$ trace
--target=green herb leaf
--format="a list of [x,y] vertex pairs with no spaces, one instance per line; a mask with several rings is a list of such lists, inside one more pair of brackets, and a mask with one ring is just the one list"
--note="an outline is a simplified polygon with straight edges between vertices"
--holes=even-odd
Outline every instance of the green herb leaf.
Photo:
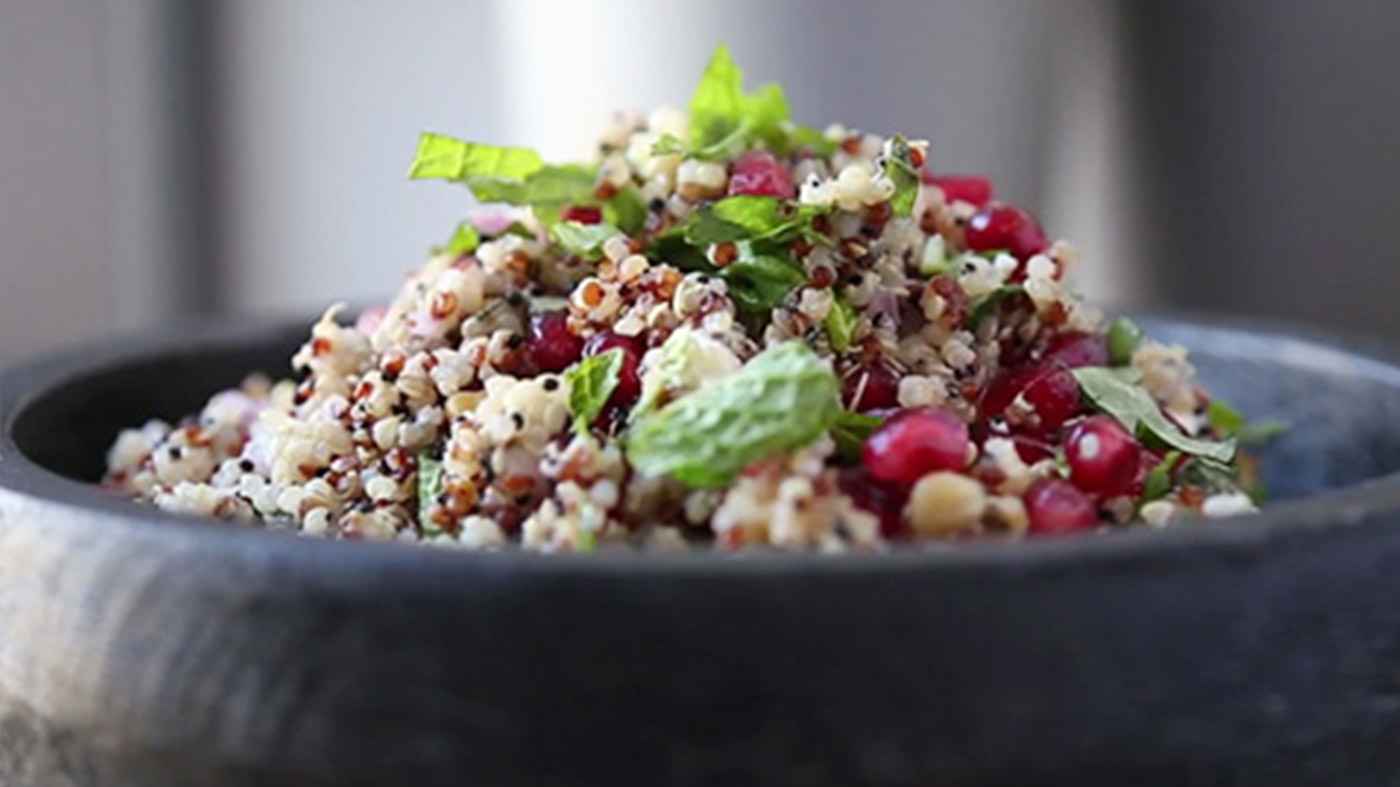
[[652,156],[677,155],[683,155],[688,153],[688,149],[684,143],[676,136],[668,133],[661,136],[653,145],[650,152]]
[[1141,343],[1143,334],[1140,328],[1130,319],[1123,317],[1119,317],[1112,322],[1107,335],[1110,363],[1116,366],[1125,366],[1131,363],[1132,356]]
[[[725,151],[723,155],[732,155],[751,139],[762,142],[769,147],[780,148],[789,140],[785,126],[790,118],[790,109],[782,88],[775,84],[762,86],[749,95],[743,91],[743,73],[733,61],[726,46],[720,45],[716,49],[690,102],[691,149],[685,152],[692,155]],[[678,153],[669,142],[663,149]]]
[[700,205],[690,216],[683,228],[686,241],[696,246],[745,240],[771,240],[781,242],[810,231],[812,218],[826,209],[816,206],[804,205],[770,196],[750,195],[739,195]]
[[1237,492],[1241,491],[1238,475],[1234,466],[1228,463],[1217,461],[1209,457],[1197,456],[1187,461],[1180,469],[1180,475],[1185,482],[1200,487],[1210,494]]
[[792,290],[807,281],[806,273],[799,264],[790,258],[782,247],[746,242],[736,243],[738,255],[735,260],[720,270],[720,275],[726,282],[730,296],[740,311],[753,316],[764,317],[783,301]]
[[854,340],[855,331],[858,325],[857,316],[853,307],[846,301],[838,297],[833,297],[832,306],[826,317],[825,325],[832,348],[837,352],[844,352],[850,348]]
[[806,149],[821,157],[827,157],[833,154],[838,147],[837,143],[827,138],[823,132],[814,128],[803,126],[792,126],[788,131],[787,147],[791,150]]
[[473,177],[466,182],[476,198],[483,202],[499,202],[535,207],[537,216],[548,223],[557,208],[569,203],[591,204],[596,172],[587,166],[571,165],[547,165],[522,179],[515,179],[496,177]]
[[993,314],[1008,297],[1024,293],[1024,286],[1020,284],[1012,284],[1002,286],[992,292],[972,300],[966,321],[969,328],[974,332],[985,319]]
[[561,221],[550,228],[551,237],[567,252],[588,259],[598,259],[602,254],[602,246],[609,239],[620,234],[618,229],[608,224],[585,224],[573,221]]
[[692,486],[711,487],[722,486],[747,465],[774,453],[804,446],[831,427],[842,412],[838,400],[840,383],[823,361],[804,343],[792,340],[761,353],[732,375],[682,397],[638,421],[626,440],[626,453],[634,468],[650,476],[668,475]]
[[1086,367],[1073,370],[1073,374],[1086,398],[1099,410],[1112,416],[1141,439],[1151,439],[1187,454],[1204,458],[1228,465],[1235,456],[1235,443],[1229,440],[1220,442],[1191,437],[1185,434],[1163,414],[1157,404],[1147,392],[1137,384],[1137,373],[1130,369],[1115,369],[1104,367]]
[[1243,445],[1255,446],[1267,443],[1285,433],[1293,427],[1290,423],[1274,420],[1266,420],[1244,424],[1235,435],[1238,444]]
[[569,405],[575,419],[575,430],[581,434],[588,434],[591,426],[602,412],[619,381],[620,372],[624,361],[624,354],[622,348],[615,348],[606,352],[585,358],[565,373],[565,377],[570,386]]
[[622,188],[609,200],[603,205],[604,217],[608,223],[612,224],[628,235],[635,235],[643,229],[648,213],[648,205],[637,188],[629,185]]
[[447,254],[455,258],[459,258],[473,252],[480,245],[480,235],[474,224],[469,221],[462,221],[457,225],[452,236],[446,244],[433,250],[434,255]]
[[911,215],[919,192],[920,180],[917,168],[913,165],[912,156],[907,139],[902,135],[897,134],[890,140],[890,152],[885,162],[885,174],[894,184],[895,192],[890,201],[895,216],[906,217]]
[[1173,485],[1172,477],[1174,468],[1181,455],[1180,451],[1169,451],[1158,464],[1153,467],[1144,478],[1143,491],[1139,501],[1139,505],[1154,501],[1163,497],[1170,491]]
[[673,230],[655,238],[648,246],[644,255],[654,263],[667,263],[680,270],[689,272],[698,271],[712,272],[714,268],[702,250],[686,242],[684,234],[681,230]]
[[418,511],[420,526],[425,534],[440,534],[442,529],[428,518],[427,513],[443,490],[443,469],[441,460],[433,457],[429,450],[423,450],[418,454],[417,471]]
[[533,174],[543,167],[543,161],[537,152],[524,148],[485,145],[463,141],[446,135],[424,132],[420,137],[419,144],[408,173],[410,179],[440,178],[461,182],[477,177],[521,179]]
[[830,429],[831,436],[836,444],[837,454],[844,462],[853,463],[859,461],[865,440],[884,423],[884,419],[878,416],[847,411],[843,410]]
[[1237,410],[1221,399],[1216,398],[1209,402],[1206,413],[1209,424],[1222,435],[1228,437],[1236,435],[1245,423],[1244,416]]

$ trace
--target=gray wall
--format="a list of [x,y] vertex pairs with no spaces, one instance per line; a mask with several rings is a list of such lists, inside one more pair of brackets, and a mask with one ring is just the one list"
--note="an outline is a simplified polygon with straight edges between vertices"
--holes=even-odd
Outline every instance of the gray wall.
[[311,313],[329,301],[385,298],[428,246],[440,240],[469,203],[464,190],[441,184],[407,182],[402,175],[419,129],[430,128],[484,140],[530,144],[558,157],[579,153],[610,110],[684,101],[715,40],[727,40],[753,81],[782,80],[801,121],[835,120],[928,136],[937,166],[993,174],[1003,195],[1035,209],[1055,235],[1075,239],[1085,251],[1084,284],[1092,295],[1123,301],[1285,316],[1400,336],[1400,310],[1390,306],[1400,282],[1400,173],[1397,62],[1390,43],[1400,34],[1400,4],[1377,0],[1194,0],[1145,5],[1118,0],[748,1],[381,0],[0,0],[0,362],[86,337],[152,325],[204,310]]

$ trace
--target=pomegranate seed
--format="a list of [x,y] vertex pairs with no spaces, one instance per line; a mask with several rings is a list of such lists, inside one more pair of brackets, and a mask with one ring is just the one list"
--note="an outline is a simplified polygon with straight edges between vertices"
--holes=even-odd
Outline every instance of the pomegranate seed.
[[1068,371],[1062,368],[1053,368],[1047,373],[1039,377],[1022,391],[1023,398],[1035,411],[1038,418],[1034,432],[1043,435],[1054,433],[1080,410],[1081,397],[1078,383]]
[[1061,535],[1090,530],[1099,523],[1097,510],[1089,497],[1069,483],[1059,479],[1048,478],[1037,481],[1025,494],[1024,501],[1029,520],[1029,532],[1038,535]]
[[1054,455],[1054,447],[1047,442],[1023,435],[1015,435],[1010,438],[1021,460],[1029,465],[1050,458]]
[[601,208],[594,206],[568,205],[561,213],[561,219],[589,225],[596,225],[602,222],[603,216]]
[[1077,332],[1067,332],[1052,336],[1047,343],[1044,360],[1048,362],[1057,362],[1070,369],[1093,366],[1106,366],[1109,361],[1108,343],[1106,337],[1101,335]]
[[1049,242],[1039,223],[1028,213],[1013,206],[1001,204],[991,204],[983,208],[970,219],[965,228],[965,241],[968,248],[975,252],[1003,250],[1022,262],[1048,248]]
[[584,342],[568,328],[567,312],[563,310],[555,310],[532,315],[530,328],[531,354],[535,364],[541,372],[554,373],[561,372],[576,361],[582,356]]
[[961,470],[966,466],[969,443],[968,426],[952,412],[930,407],[904,411],[889,419],[866,440],[862,452],[863,461],[873,477],[886,481],[912,483],[928,473],[943,470]]
[[771,152],[764,150],[752,150],[744,153],[735,160],[732,166],[727,195],[758,195],[792,199],[796,193],[790,174]]
[[1071,428],[1066,439],[1066,455],[1070,469],[1072,482],[1084,491],[1110,496],[1128,494],[1139,477],[1142,463],[1140,445],[1117,420],[1105,415],[1096,415],[1079,422]]
[[615,348],[620,348],[623,352],[623,360],[617,385],[609,399],[605,411],[621,411],[633,404],[641,393],[641,383],[639,370],[641,359],[647,349],[641,339],[609,332],[598,334],[589,339],[583,350],[585,356],[594,356]]
[[876,516],[880,520],[881,534],[887,538],[899,538],[908,535],[908,528],[903,520],[902,513],[910,494],[910,485],[896,482],[887,482],[874,478],[866,468],[845,468],[838,474],[838,486],[852,501],[855,506]]
[[988,386],[982,402],[982,417],[989,418],[1002,415],[1019,396],[1036,412],[1034,421],[1025,425],[1025,430],[1038,435],[1050,435],[1060,428],[1065,422],[1079,411],[1081,403],[1079,387],[1073,376],[1063,366],[1039,364],[1007,370],[996,377]]
[[993,185],[987,177],[976,175],[929,175],[924,176],[923,182],[936,186],[942,190],[946,201],[950,203],[957,201],[965,202],[979,208],[984,207],[993,198]]
[[864,412],[894,408],[898,406],[898,377],[882,363],[876,362],[857,368],[845,376],[843,383],[842,399],[847,409],[858,412]]

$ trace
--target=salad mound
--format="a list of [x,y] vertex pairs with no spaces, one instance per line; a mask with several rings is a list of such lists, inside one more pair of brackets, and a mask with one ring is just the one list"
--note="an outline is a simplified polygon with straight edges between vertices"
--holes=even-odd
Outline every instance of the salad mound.
[[462,183],[479,205],[407,280],[393,302],[342,322],[342,305],[328,308],[292,361],[297,380],[250,379],[173,426],[156,420],[121,434],[109,452],[106,488],[162,508],[342,538],[416,541],[465,547],[584,551],[606,544],[873,551],[903,541],[1062,535],[1252,512],[1250,460],[1236,446],[1264,432],[1198,386],[1184,349],[1151,342],[1126,318],[1105,323],[1066,283],[1079,258],[1069,243],[1050,240],[1029,212],[1000,201],[984,176],[941,174],[925,141],[831,126],[821,131],[794,124],[779,85],[746,91],[740,71],[720,46],[687,107],[617,117],[590,164],[550,164],[531,149],[480,144],[423,133],[408,175]]

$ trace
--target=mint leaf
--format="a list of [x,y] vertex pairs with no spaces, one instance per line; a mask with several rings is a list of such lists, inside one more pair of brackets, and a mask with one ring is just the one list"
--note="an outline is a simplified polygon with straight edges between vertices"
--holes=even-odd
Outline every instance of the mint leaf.
[[1085,367],[1071,370],[1084,395],[1095,408],[1112,416],[1141,439],[1150,439],[1185,453],[1227,465],[1234,460],[1235,445],[1232,440],[1220,442],[1191,437],[1185,434],[1165,416],[1147,391],[1136,384],[1136,371],[1103,367]]
[[1025,291],[1023,285],[1017,284],[1011,284],[1000,287],[992,292],[974,299],[971,302],[966,322],[969,329],[975,331],[985,319],[993,314],[1008,297],[1021,294]]
[[463,141],[446,135],[425,132],[420,135],[419,144],[407,176],[412,179],[440,178],[461,182],[478,177],[522,179],[543,168],[543,161],[536,151],[524,148],[485,145]]
[[1170,451],[1145,476],[1143,484],[1143,491],[1139,500],[1140,505],[1162,498],[1170,491],[1173,485],[1172,477],[1174,468],[1181,455],[1180,451]]
[[615,195],[603,205],[604,219],[629,236],[638,234],[644,227],[649,211],[647,204],[637,187],[629,185],[619,189]]
[[806,445],[831,427],[842,412],[838,400],[840,383],[822,360],[803,342],[791,341],[762,352],[736,373],[678,399],[638,421],[626,439],[626,457],[637,470],[649,476],[667,475],[692,486],[715,487],[724,485],[747,465],[780,451],[790,450]]
[[787,147],[792,151],[806,148],[821,157],[827,157],[833,154],[838,147],[837,143],[827,138],[822,131],[807,126],[792,126],[788,131]]
[[[787,142],[788,133],[784,127],[790,118],[790,109],[782,88],[775,84],[764,85],[749,95],[743,91],[743,73],[733,61],[726,46],[720,45],[716,49],[690,101],[691,149],[687,153],[699,157],[707,154],[733,155],[738,147],[746,146],[750,139],[760,141],[770,147],[780,148]],[[666,149],[672,152],[681,152],[668,143]]]
[[754,316],[763,317],[782,302],[792,290],[807,281],[807,275],[800,265],[790,258],[782,247],[740,241],[736,246],[738,255],[734,261],[720,270],[720,275],[726,282],[730,296],[740,311]]
[[712,272],[714,268],[702,250],[686,242],[683,231],[673,230],[654,238],[645,250],[645,256],[655,264],[669,264],[680,270],[689,272],[698,271]]
[[601,257],[603,244],[609,239],[620,234],[618,229],[607,224],[585,224],[573,221],[562,221],[550,227],[550,233],[554,240],[568,253],[590,260]]
[[1202,488],[1209,494],[1239,492],[1241,489],[1238,476],[1234,467],[1228,463],[1219,462],[1206,457],[1194,457],[1182,466],[1180,473],[1185,482]]
[[830,429],[830,433],[836,445],[837,453],[842,460],[851,463],[859,461],[865,439],[883,424],[884,419],[878,416],[847,411],[843,410]]
[[811,231],[811,219],[826,209],[767,196],[753,195],[737,195],[701,205],[694,210],[683,228],[686,241],[697,246],[745,240],[772,240],[781,242]]
[[425,534],[435,535],[442,532],[441,528],[428,518],[427,514],[443,489],[443,470],[441,460],[433,457],[429,450],[422,450],[418,456],[417,484],[418,512],[420,526]]
[[624,354],[622,348],[614,348],[603,353],[585,358],[576,365],[565,372],[565,377],[570,386],[569,407],[574,416],[575,430],[581,434],[587,434],[591,426],[599,417],[616,387],[624,360]]
[[1222,400],[1215,398],[1209,402],[1206,413],[1209,424],[1222,435],[1227,437],[1236,435],[1245,424],[1245,419],[1240,412]]
[[1110,363],[1116,366],[1124,366],[1130,364],[1133,355],[1141,343],[1143,334],[1140,328],[1130,319],[1123,317],[1119,317],[1112,322],[1107,335]]
[[433,250],[434,255],[447,254],[455,258],[460,258],[474,251],[480,244],[480,233],[471,221],[462,221],[457,225],[452,236],[444,246],[438,247]]
[[902,135],[898,134],[891,138],[889,152],[884,165],[884,173],[896,187],[890,202],[895,216],[906,217],[911,215],[919,192],[920,180],[917,168],[913,165],[912,156],[907,139]]
[[721,43],[715,50],[690,101],[690,117],[692,140],[700,146],[712,143],[729,135],[743,120],[745,101],[742,84],[743,80],[742,72],[733,61],[727,47]]
[[1269,442],[1293,428],[1290,423],[1276,420],[1265,420],[1244,424],[1235,435],[1238,444],[1252,446],[1259,445]]
[[523,179],[495,177],[471,177],[466,184],[480,202],[498,202],[535,207],[537,215],[547,223],[551,223],[558,208],[566,204],[591,202],[596,178],[596,170],[580,165],[569,164],[544,166]]
[[652,156],[676,155],[677,154],[683,155],[688,153],[688,148],[679,138],[672,134],[667,133],[661,136],[653,145],[650,151]]
[[832,348],[837,352],[844,352],[850,348],[854,340],[854,334],[857,327],[857,316],[853,307],[846,301],[838,297],[834,297],[831,308],[826,317],[825,325]]

